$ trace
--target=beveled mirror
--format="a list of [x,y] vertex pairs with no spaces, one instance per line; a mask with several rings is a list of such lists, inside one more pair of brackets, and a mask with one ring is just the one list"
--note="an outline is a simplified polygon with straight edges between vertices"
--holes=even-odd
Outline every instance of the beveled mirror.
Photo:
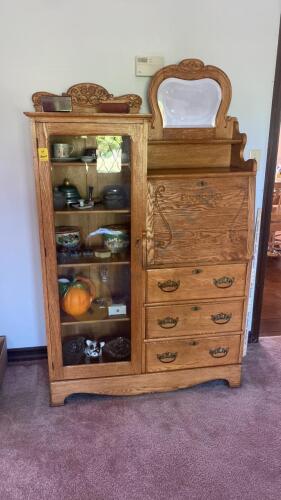
[[216,116],[221,102],[221,87],[216,81],[209,78],[189,81],[176,78],[168,78],[159,85],[157,95],[157,99],[161,114],[164,128],[202,128],[215,127]]
[[152,79],[149,92],[149,97],[152,113],[152,121],[150,138],[160,139],[171,138],[182,138],[200,134],[199,130],[203,129],[201,135],[211,137],[219,136],[224,134],[223,129],[227,127],[227,119],[226,114],[231,100],[231,84],[226,74],[221,70],[213,66],[205,66],[203,62],[197,59],[187,59],[176,65],[167,66],[158,71]]

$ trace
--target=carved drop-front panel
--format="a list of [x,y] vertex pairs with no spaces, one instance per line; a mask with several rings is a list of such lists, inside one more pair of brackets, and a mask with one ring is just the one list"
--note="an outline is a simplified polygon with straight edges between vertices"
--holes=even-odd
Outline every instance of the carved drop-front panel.
[[218,262],[248,259],[248,189],[249,181],[247,176],[225,176],[227,177],[173,179],[150,179],[148,187],[149,196],[147,218],[147,259],[148,265],[157,265],[173,263],[182,264],[199,261]]

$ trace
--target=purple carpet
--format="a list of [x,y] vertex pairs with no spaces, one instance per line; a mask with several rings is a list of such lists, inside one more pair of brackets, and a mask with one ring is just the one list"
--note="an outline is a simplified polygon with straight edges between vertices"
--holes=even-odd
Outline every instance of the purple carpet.
[[222,382],[213,382],[177,392],[131,397],[72,396],[64,407],[50,408],[48,402],[47,366],[45,362],[27,363],[16,363],[8,367],[0,395],[0,500],[173,500],[237,500],[281,500],[281,337],[267,337],[259,345],[251,345],[244,366],[243,386],[239,389],[231,389]]

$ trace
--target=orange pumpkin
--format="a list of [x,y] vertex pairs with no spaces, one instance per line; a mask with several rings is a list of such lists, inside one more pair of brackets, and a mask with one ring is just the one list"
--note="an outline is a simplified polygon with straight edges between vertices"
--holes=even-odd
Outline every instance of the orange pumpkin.
[[70,285],[67,291],[63,297],[61,301],[61,306],[64,311],[68,314],[72,316],[79,316],[87,312],[91,305],[91,304],[95,297],[96,293],[94,284],[89,279],[82,277],[77,277],[74,283]]

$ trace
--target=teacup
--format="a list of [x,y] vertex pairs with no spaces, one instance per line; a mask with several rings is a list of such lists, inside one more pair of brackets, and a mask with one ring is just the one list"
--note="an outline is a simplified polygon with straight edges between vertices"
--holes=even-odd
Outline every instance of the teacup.
[[56,143],[54,144],[53,145],[53,149],[54,157],[60,159],[69,158],[71,154],[74,150],[74,148],[71,144],[63,143]]

